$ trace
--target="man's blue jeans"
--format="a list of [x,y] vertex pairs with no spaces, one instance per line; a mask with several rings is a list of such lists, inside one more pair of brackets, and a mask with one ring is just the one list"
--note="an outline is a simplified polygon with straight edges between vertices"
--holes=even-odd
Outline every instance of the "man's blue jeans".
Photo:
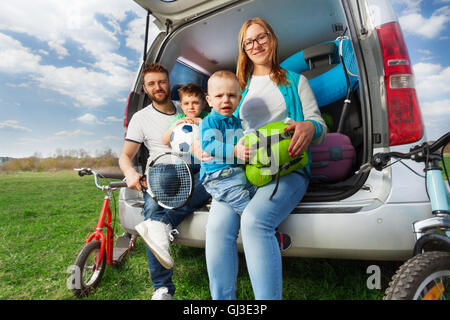
[[[173,228],[179,225],[187,215],[191,214],[194,210],[204,204],[210,197],[209,193],[207,193],[202,184],[196,178],[194,181],[194,192],[188,204],[182,208],[169,210],[161,207],[154,201],[148,193],[144,192],[144,198],[145,202],[144,209],[144,216],[145,220],[151,219],[152,220],[160,221],[166,224],[171,224]],[[159,262],[148,247],[146,247],[151,278],[155,290],[161,287],[168,287],[169,293],[173,295],[175,291],[175,287],[172,281],[173,270],[164,268]]]

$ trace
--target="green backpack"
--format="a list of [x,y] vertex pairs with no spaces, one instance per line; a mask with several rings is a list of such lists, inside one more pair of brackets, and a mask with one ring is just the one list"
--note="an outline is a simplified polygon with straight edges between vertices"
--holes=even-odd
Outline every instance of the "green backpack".
[[253,185],[262,186],[270,182],[274,177],[278,180],[274,191],[270,199],[277,192],[279,177],[287,174],[295,170],[304,168],[308,163],[308,156],[306,151],[296,157],[289,156],[288,148],[292,138],[293,131],[283,131],[288,125],[282,121],[269,124],[244,136],[246,146],[251,146],[257,151],[245,168],[247,178]]

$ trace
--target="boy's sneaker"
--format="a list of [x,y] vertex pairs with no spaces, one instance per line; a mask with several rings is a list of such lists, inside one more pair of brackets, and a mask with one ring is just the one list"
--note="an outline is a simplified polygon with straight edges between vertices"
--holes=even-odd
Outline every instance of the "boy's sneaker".
[[291,246],[291,239],[289,235],[285,233],[282,233],[278,231],[276,231],[276,236],[280,250],[283,251],[288,250]]
[[153,293],[151,301],[152,300],[172,300],[173,298],[173,296],[172,295],[168,293],[168,288],[166,287],[161,287],[157,289]]
[[179,232],[175,229],[172,229],[172,226],[159,221],[147,220],[142,222],[135,226],[135,228],[146,244],[161,264],[167,269],[172,269],[174,262],[170,254],[170,241],[173,241],[173,234],[177,234]]

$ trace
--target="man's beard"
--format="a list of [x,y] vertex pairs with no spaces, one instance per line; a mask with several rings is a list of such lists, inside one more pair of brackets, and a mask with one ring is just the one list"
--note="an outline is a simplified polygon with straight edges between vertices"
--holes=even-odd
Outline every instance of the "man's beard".
[[167,93],[164,91],[159,91],[155,93],[165,93],[165,95],[164,97],[160,99],[156,98],[156,96],[150,93],[148,95],[151,100],[159,104],[163,104],[167,102],[168,102],[170,95],[170,89]]

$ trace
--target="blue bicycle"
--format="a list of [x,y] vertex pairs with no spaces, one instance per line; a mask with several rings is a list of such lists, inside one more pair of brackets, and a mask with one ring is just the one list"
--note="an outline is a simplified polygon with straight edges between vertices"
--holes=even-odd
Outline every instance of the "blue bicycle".
[[[394,163],[388,164],[392,158],[400,159],[409,159],[424,164],[426,188],[430,200],[433,217],[428,219],[418,221],[413,224],[413,231],[416,237],[416,241],[412,258],[406,261],[394,275],[385,293],[384,300],[444,300],[449,297],[450,285],[450,218],[449,214],[450,194],[442,176],[442,169],[438,163],[443,160],[443,149],[450,141],[450,131],[432,144],[426,143],[412,147],[409,153],[392,152],[375,154],[369,163],[362,166],[360,171],[366,171],[373,168],[380,171]],[[444,171],[448,182],[448,174],[443,161]]]

